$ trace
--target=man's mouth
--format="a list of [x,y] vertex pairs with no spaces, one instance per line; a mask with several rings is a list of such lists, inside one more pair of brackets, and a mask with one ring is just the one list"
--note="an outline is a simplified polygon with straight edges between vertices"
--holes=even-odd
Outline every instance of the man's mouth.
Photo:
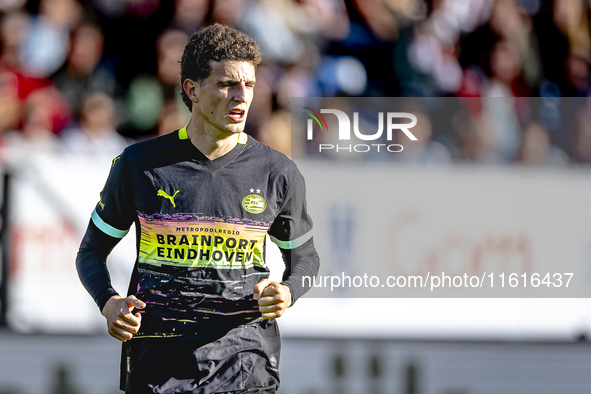
[[235,122],[243,122],[245,118],[245,111],[240,109],[234,109],[230,111],[229,110],[228,116]]

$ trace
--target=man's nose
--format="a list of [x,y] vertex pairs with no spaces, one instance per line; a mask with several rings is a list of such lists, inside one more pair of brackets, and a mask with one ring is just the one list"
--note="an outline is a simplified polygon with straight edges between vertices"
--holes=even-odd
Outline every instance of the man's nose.
[[246,102],[247,98],[247,93],[248,95],[246,84],[245,82],[240,82],[239,84],[235,85],[234,98],[234,100],[241,102]]

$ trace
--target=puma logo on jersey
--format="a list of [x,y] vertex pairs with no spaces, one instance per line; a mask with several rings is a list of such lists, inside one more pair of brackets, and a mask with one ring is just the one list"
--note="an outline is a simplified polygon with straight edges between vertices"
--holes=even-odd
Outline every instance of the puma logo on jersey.
[[165,191],[161,190],[158,190],[157,196],[161,196],[166,198],[170,200],[174,208],[175,207],[176,207],[174,200],[174,198],[179,191],[178,189],[172,196],[168,195]]

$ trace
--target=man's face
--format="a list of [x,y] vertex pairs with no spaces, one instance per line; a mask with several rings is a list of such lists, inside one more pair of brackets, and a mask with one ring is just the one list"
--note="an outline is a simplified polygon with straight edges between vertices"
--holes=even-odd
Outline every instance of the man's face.
[[211,74],[200,84],[196,84],[196,92],[198,100],[193,107],[193,114],[201,125],[217,135],[224,135],[237,133],[243,131],[248,111],[252,101],[255,82],[255,69],[253,63],[246,61],[223,60],[219,62],[211,61]]

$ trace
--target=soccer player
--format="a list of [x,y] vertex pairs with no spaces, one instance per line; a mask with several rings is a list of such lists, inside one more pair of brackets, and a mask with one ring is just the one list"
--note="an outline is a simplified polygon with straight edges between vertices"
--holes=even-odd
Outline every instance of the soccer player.
[[[132,145],[113,161],[111,171],[92,216],[76,261],[80,278],[106,318],[109,334],[123,342],[121,388],[127,393],[274,393],[279,384],[278,370],[280,342],[275,320],[307,290],[303,285],[302,276],[315,276],[320,262],[312,242],[312,223],[306,211],[304,181],[294,163],[286,157],[243,133],[255,83],[255,68],[261,59],[258,45],[249,37],[234,29],[216,24],[193,34],[185,48],[181,63],[182,98],[193,113],[186,127],[161,137]],[[133,222],[136,226],[138,253],[127,297],[123,298],[112,288],[106,265],[107,255],[128,230]],[[265,262],[265,236],[267,232],[281,250],[286,267],[281,283],[269,280],[269,270]]]

